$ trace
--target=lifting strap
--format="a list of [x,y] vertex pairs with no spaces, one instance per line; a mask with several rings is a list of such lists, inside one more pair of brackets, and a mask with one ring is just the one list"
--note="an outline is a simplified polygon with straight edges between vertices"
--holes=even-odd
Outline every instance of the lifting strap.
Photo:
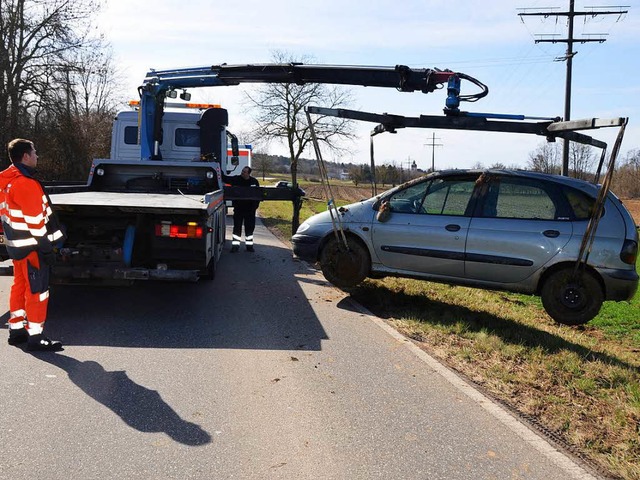
[[328,199],[327,206],[330,213],[334,234],[339,244],[345,251],[349,250],[347,239],[343,227],[340,214],[335,204],[325,164],[321,152],[309,110],[305,107],[305,111],[319,168],[321,182],[325,196]]
[[[615,167],[615,162],[619,152],[624,135],[628,119],[625,119],[621,126],[615,141],[604,178],[599,190],[593,209],[592,214],[583,237],[579,253],[573,273],[573,279],[576,281],[580,267],[587,264],[593,243],[595,239],[595,235],[604,207],[605,202],[609,191]],[[606,150],[603,151],[596,177],[596,183],[598,181]]]

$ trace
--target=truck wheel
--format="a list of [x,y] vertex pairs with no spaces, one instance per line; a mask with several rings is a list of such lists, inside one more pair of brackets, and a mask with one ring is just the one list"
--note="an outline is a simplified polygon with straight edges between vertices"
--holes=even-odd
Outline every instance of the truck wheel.
[[208,280],[214,280],[216,275],[218,258],[219,258],[219,244],[216,237],[213,238],[214,244],[212,250],[212,255],[210,260],[207,266],[205,275],[202,277]]
[[582,325],[594,318],[599,312],[604,300],[604,293],[600,283],[594,274],[589,271],[581,272],[576,279],[572,281],[573,267],[565,267],[550,274],[545,280],[541,290],[542,303],[547,312],[556,322],[567,325]]
[[204,276],[203,274],[203,278],[209,281],[211,281],[215,279],[217,268],[217,262],[216,255],[214,254],[211,259],[206,269],[206,272]]
[[337,287],[344,288],[354,287],[363,281],[369,274],[371,264],[369,254],[365,246],[359,241],[353,238],[348,238],[348,242],[349,248],[347,249],[333,236],[325,245],[320,254],[320,264],[323,274],[327,280]]

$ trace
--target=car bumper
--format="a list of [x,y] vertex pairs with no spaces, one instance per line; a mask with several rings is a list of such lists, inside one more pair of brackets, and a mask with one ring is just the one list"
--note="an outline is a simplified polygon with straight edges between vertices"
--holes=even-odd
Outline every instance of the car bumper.
[[300,259],[308,262],[315,263],[318,259],[318,254],[321,238],[321,237],[302,234],[294,234],[291,239],[293,254]]
[[605,283],[606,293],[606,300],[617,301],[626,301],[633,298],[638,288],[639,281],[639,277],[636,271],[632,270],[601,270],[600,272],[602,275]]

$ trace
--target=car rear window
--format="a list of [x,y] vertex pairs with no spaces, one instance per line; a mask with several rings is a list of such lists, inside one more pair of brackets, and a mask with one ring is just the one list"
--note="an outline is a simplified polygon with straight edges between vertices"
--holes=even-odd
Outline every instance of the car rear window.
[[537,220],[552,220],[558,217],[558,207],[551,195],[554,189],[549,189],[539,182],[521,178],[504,178],[490,180],[483,200],[481,217],[490,218],[503,218]]
[[563,189],[563,193],[569,204],[573,212],[575,219],[580,220],[586,220],[590,218],[592,210],[594,206],[595,200],[579,190],[567,187]]

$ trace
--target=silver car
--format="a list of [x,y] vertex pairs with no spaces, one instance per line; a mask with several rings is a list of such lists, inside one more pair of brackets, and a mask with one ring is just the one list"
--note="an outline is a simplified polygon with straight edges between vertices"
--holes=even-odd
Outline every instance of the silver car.
[[[592,241],[584,238],[596,203],[598,187],[588,182],[566,177],[523,171],[491,170],[454,170],[434,173],[399,186],[373,198],[316,215],[303,222],[292,239],[294,254],[303,260],[320,263],[324,276],[338,287],[353,287],[368,277],[401,276],[459,285],[540,295],[546,312],[558,322],[570,325],[585,324],[599,313],[603,300],[623,301],[631,299],[637,290],[638,278],[635,265],[638,251],[638,230],[629,212],[612,192],[608,194]],[[582,250],[582,262],[576,262]]]

